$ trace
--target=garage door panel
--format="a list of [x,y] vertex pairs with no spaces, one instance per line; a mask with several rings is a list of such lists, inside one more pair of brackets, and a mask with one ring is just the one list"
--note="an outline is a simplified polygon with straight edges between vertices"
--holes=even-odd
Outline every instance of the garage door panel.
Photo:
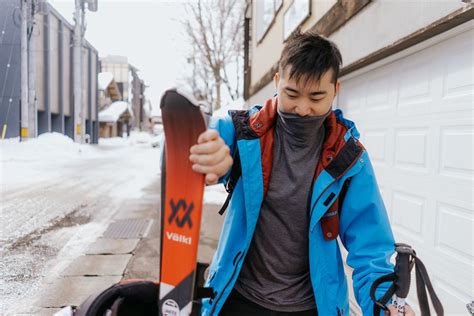
[[341,89],[348,92],[346,93],[342,93],[338,95],[338,97],[340,104],[347,104],[346,110],[348,112],[344,114],[351,115],[357,115],[361,113],[363,103],[365,102],[364,95],[365,90],[363,86],[363,81],[358,77],[352,81],[345,83],[341,83]]
[[401,63],[397,68],[399,67],[397,87],[397,93],[398,97],[397,102],[397,115],[401,115],[403,116],[426,112],[429,105],[435,97],[436,91],[434,91],[433,76],[433,67],[428,59],[424,56],[418,56],[418,58],[414,58],[408,62]]
[[413,239],[417,239],[420,243],[424,243],[424,232],[423,225],[426,214],[426,200],[423,196],[400,191],[395,191],[393,194],[392,206],[393,214],[393,221],[392,223],[394,227],[408,235]]
[[466,303],[470,302],[474,298],[467,293],[459,291],[458,289],[451,286],[448,282],[444,282],[440,280],[434,280],[434,286],[436,287],[438,296],[442,297],[445,311],[449,311],[449,314],[445,314],[451,316],[457,315],[462,316],[467,315]]
[[458,207],[450,204],[439,202],[437,206],[436,215],[437,220],[435,242],[435,246],[439,251],[451,256],[456,260],[463,261],[468,264],[474,262],[473,237],[474,218],[472,211],[467,209]]
[[386,146],[388,139],[388,130],[384,129],[376,129],[372,130],[369,130],[364,133],[363,140],[365,148],[371,148],[370,152],[371,162],[377,163],[388,164],[386,150]]
[[380,72],[367,78],[367,85],[365,90],[366,94],[365,99],[365,108],[366,112],[377,112],[378,115],[388,115],[391,109],[390,105],[393,102],[390,97],[391,93],[391,88],[393,84],[390,74],[384,72]]
[[441,141],[440,154],[440,166],[439,173],[444,176],[465,179],[469,181],[472,181],[474,174],[474,165],[472,148],[474,141],[474,130],[473,126],[463,125],[465,126],[458,126],[442,127],[440,134]]
[[395,132],[395,158],[394,160],[396,168],[409,169],[415,172],[427,173],[428,171],[427,155],[428,141],[428,128],[417,128],[415,129],[400,129]]
[[435,104],[438,111],[447,111],[467,109],[472,109],[474,88],[474,65],[472,62],[474,58],[473,36],[472,31],[460,35],[451,40],[440,44],[441,48],[445,51],[446,59],[438,61],[438,65],[442,68],[442,86],[441,90],[442,94],[439,103]]

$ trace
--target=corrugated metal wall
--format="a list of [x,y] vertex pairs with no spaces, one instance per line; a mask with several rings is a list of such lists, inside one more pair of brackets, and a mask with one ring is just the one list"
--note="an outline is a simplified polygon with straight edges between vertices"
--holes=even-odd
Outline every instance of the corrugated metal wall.
[[18,137],[20,134],[20,93],[21,81],[20,44],[20,37],[21,15],[20,6],[21,4],[19,0],[1,0],[0,3],[0,138],[4,125],[7,125],[6,137]]
[[60,114],[59,92],[60,91],[59,78],[59,22],[58,18],[53,15],[49,15],[48,28],[49,45],[48,50],[48,61],[49,65],[48,69],[49,77],[49,97],[50,109],[51,113],[56,114]]
[[62,41],[62,73],[63,89],[62,98],[63,108],[63,112],[65,116],[69,116],[73,114],[72,107],[73,102],[72,97],[72,59],[72,32],[68,28],[63,26],[62,29],[62,36],[60,37]]

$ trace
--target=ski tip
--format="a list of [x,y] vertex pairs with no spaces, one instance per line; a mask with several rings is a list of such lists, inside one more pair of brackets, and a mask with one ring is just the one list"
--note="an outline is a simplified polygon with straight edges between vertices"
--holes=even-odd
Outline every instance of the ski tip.
[[200,102],[196,100],[194,96],[191,94],[187,92],[177,88],[173,88],[166,90],[161,97],[160,108],[163,108],[177,101],[177,99],[182,99],[179,101],[183,101],[183,99],[192,105],[196,107],[200,107]]

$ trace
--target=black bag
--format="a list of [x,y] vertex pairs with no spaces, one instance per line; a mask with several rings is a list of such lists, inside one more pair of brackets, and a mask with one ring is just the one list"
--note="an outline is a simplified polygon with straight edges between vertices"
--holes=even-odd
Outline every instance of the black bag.
[[159,284],[153,282],[144,280],[126,280],[110,287],[100,292],[90,296],[78,307],[72,307],[72,315],[77,316],[125,316],[134,315],[138,316],[153,315],[158,315]]
[[[158,315],[159,295],[159,283],[147,280],[133,279],[125,280],[113,285],[106,289],[90,296],[79,306],[69,306],[56,313],[55,316],[150,316],[154,316]],[[205,277],[209,264],[197,262],[195,285],[192,315],[200,315],[202,298],[213,297],[215,293],[212,288],[204,288]]]

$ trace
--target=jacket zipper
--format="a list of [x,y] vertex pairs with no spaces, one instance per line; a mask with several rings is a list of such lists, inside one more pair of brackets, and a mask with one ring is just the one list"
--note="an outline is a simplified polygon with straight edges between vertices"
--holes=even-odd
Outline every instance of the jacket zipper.
[[[230,283],[234,276],[236,272],[238,264],[243,256],[241,256],[239,255],[243,252],[239,251],[234,259],[234,269],[230,278],[227,282],[224,287],[221,291],[219,295],[213,303],[213,306],[210,313],[210,316],[212,316],[214,312],[216,307],[219,300],[222,296],[225,290]],[[239,260],[235,261],[237,257],[238,259]]]
[[322,196],[328,189],[330,187],[337,181],[343,177],[347,172],[349,170],[350,170],[359,159],[363,153],[365,151],[361,151],[361,152],[357,157],[346,170],[346,172],[345,172],[335,179],[320,193],[318,197],[315,201],[314,205],[311,209],[310,216],[311,219],[314,210],[319,200]]

